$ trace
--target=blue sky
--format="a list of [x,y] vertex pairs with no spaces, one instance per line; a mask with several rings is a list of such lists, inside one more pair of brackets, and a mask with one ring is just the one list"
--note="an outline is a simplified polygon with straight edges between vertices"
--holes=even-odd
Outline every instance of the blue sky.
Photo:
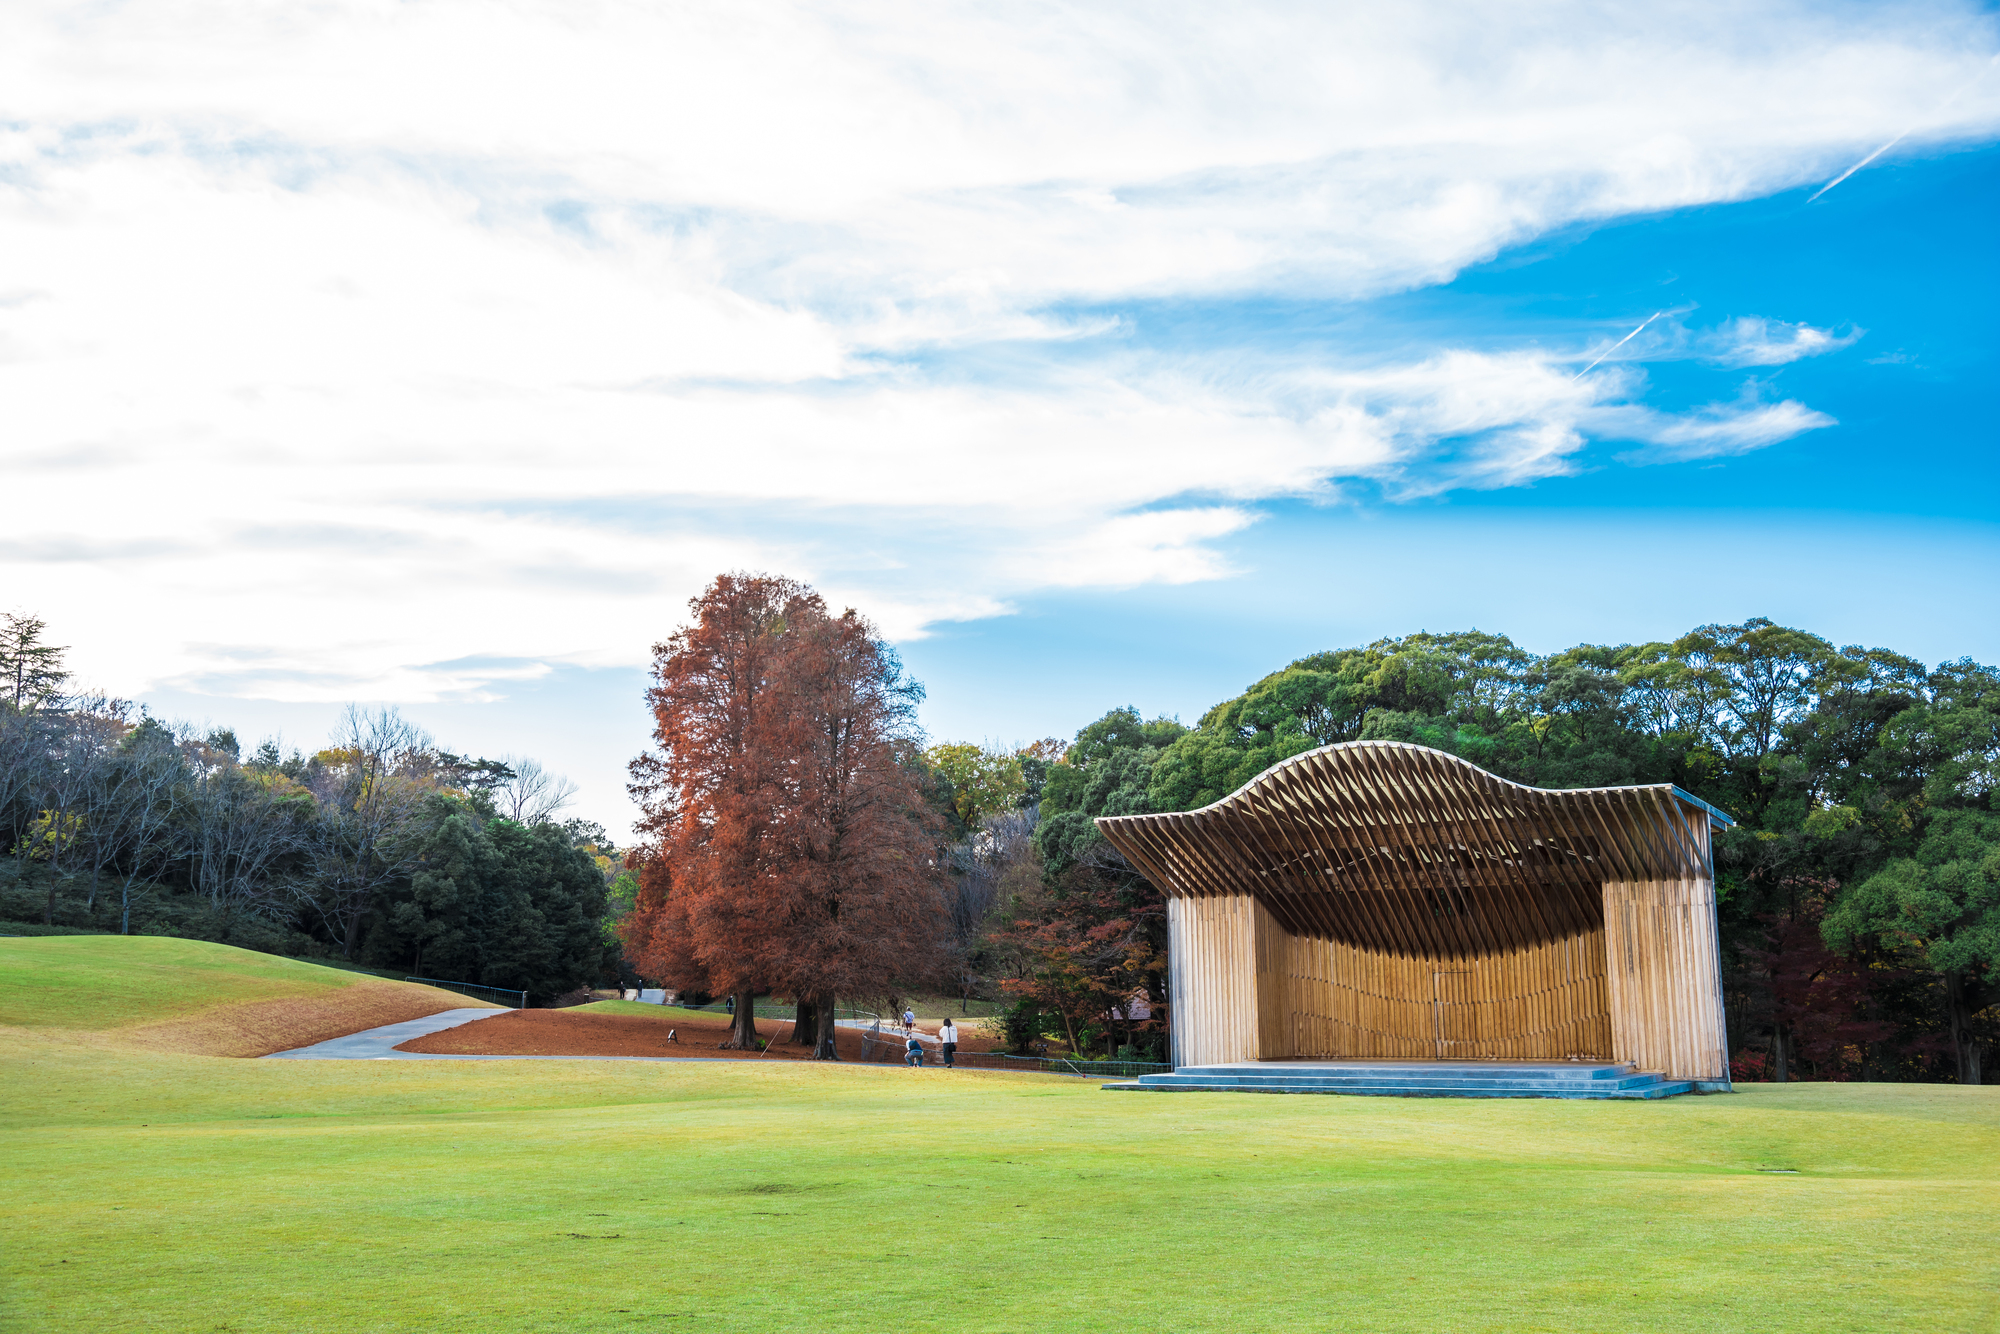
[[395,704],[458,750],[535,755],[582,785],[581,811],[623,829],[622,764],[646,739],[639,697],[647,651],[719,569],[782,570],[874,616],[930,691],[924,720],[938,738],[1010,742],[1066,733],[1121,703],[1188,719],[1300,654],[1426,627],[1502,630],[1533,650],[1668,637],[1701,622],[1760,615],[1926,658],[2000,659],[1992,327],[2000,188],[2000,25],[1983,5],[1673,5],[1615,15],[1587,6],[1402,7],[1379,15],[1290,5],[835,9],[767,2],[678,8],[331,4],[285,13],[193,0],[152,8],[16,7],[0,24],[0,459],[22,496],[0,538],[0,606],[43,615],[86,679],[175,715],[314,745],[347,700]]
[[[939,731],[1005,740],[1069,730],[1115,703],[1193,719],[1262,674],[1307,653],[1418,629],[1478,627],[1510,634],[1532,650],[1669,638],[1700,623],[1767,615],[1835,639],[1891,647],[1928,659],[2000,660],[2000,442],[1992,406],[1996,300],[2000,298],[2000,151],[1979,149],[1880,162],[1809,204],[1817,184],[1750,201],[1566,229],[1472,267],[1451,282],[1362,303],[1281,302],[1178,303],[1117,309],[1133,343],[1197,355],[1240,346],[1286,357],[1451,343],[1492,348],[1585,344],[1607,326],[1626,331],[1662,307],[1696,328],[1750,312],[1861,336],[1840,351],[1753,373],[1692,360],[1646,360],[1647,402],[1680,411],[1756,392],[1801,399],[1839,422],[1740,456],[1634,467],[1620,462],[1621,441],[1593,447],[1577,474],[1396,504],[1366,486],[1347,504],[1267,503],[1254,526],[1222,543],[1240,573],[1204,583],[1030,599],[1011,616],[944,626],[906,651],[917,676],[975,686],[932,698],[929,714]],[[994,699],[1020,701],[992,722]]]

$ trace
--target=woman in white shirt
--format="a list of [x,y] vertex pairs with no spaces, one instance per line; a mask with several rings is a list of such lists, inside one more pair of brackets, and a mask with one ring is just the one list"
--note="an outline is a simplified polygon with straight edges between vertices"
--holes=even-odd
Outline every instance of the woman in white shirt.
[[946,1068],[952,1068],[958,1039],[957,1030],[948,1016],[943,1022],[938,1034],[942,1047],[942,1065]]

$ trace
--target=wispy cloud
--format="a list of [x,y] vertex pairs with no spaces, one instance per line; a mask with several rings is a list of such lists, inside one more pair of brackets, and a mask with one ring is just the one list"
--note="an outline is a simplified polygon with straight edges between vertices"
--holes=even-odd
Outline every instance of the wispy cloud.
[[1732,319],[1698,341],[1705,358],[1723,366],[1735,368],[1780,365],[1846,348],[1861,338],[1866,331],[1856,328],[1841,335],[1803,323],[1789,323],[1750,316]]
[[1730,404],[1711,404],[1687,414],[1669,415],[1636,406],[1613,410],[1599,420],[1607,434],[1646,442],[1649,448],[1620,455],[1621,461],[1638,464],[1664,463],[1738,455],[1773,445],[1811,431],[1836,426],[1836,419],[1793,399],[1775,403],[1741,402]]

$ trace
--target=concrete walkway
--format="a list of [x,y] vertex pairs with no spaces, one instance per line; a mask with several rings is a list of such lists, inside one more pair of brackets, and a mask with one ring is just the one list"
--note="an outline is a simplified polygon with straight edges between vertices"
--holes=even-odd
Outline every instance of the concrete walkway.
[[[532,1055],[484,1055],[407,1052],[395,1050],[398,1045],[428,1034],[511,1012],[503,1009],[461,1008],[351,1034],[305,1047],[270,1054],[261,1059],[404,1060],[482,1061],[523,1060],[583,1061],[590,1060],[660,1062],[742,1060],[747,1058]],[[901,1027],[884,1027],[880,1038],[884,1045],[902,1043]],[[934,1035],[919,1034],[920,1038],[934,1046],[939,1041]],[[841,1021],[844,1028],[854,1021]]]
[[509,1012],[504,1009],[482,1008],[451,1009],[420,1018],[363,1031],[300,1048],[273,1053],[263,1059],[424,1059],[424,1054],[393,1051],[397,1045],[425,1035]]
[[501,1009],[465,1008],[449,1010],[414,1020],[383,1026],[300,1048],[270,1054],[261,1059],[404,1060],[484,1061],[521,1060],[581,1061],[590,1060],[671,1062],[725,1059],[729,1058],[677,1057],[446,1054],[396,1051],[396,1046],[419,1037],[512,1011]]

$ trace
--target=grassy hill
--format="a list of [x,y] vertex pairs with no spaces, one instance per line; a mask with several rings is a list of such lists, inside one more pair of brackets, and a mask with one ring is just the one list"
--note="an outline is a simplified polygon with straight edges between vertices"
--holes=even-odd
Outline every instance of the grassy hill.
[[211,1055],[254,1056],[443,1010],[484,1004],[457,994],[208,942],[165,937],[119,936],[56,936],[0,940],[0,1027],[93,1037],[116,1044]]

